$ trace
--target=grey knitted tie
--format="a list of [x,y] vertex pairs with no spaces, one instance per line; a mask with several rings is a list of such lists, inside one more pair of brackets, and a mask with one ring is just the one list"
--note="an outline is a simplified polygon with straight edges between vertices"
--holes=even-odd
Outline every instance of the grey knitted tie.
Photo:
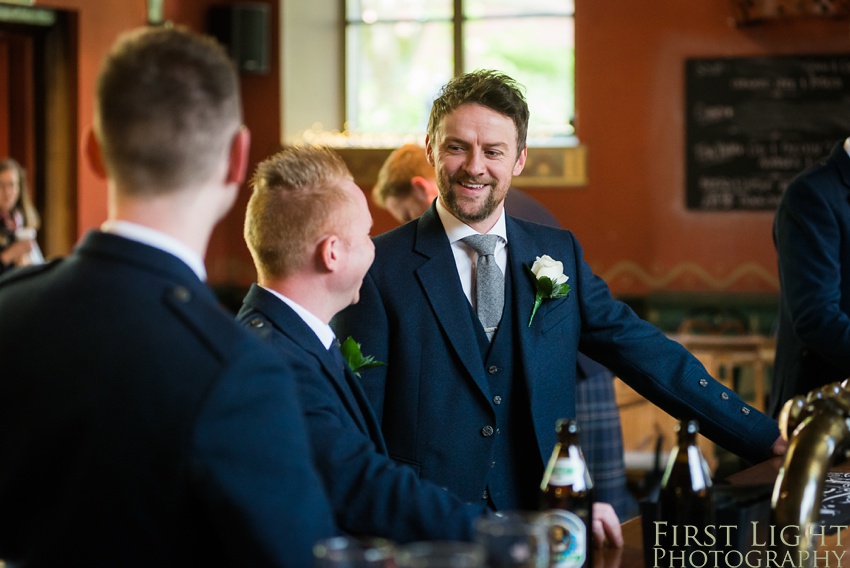
[[476,265],[475,290],[476,308],[479,319],[486,332],[488,340],[492,339],[501,319],[504,303],[504,277],[495,260],[494,253],[499,237],[495,235],[471,235],[461,240],[479,254]]

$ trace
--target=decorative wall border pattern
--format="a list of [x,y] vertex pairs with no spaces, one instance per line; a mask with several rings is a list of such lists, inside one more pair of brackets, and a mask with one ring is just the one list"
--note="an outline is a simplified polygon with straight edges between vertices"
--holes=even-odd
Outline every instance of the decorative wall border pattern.
[[636,280],[653,289],[663,289],[676,280],[685,277],[693,278],[698,282],[715,290],[725,290],[747,277],[753,278],[775,291],[779,291],[779,282],[777,276],[756,263],[744,263],[735,267],[725,275],[718,277],[714,276],[705,268],[694,262],[684,262],[674,266],[663,275],[654,275],[633,261],[622,261],[616,263],[600,274],[609,285],[616,281],[627,279]]

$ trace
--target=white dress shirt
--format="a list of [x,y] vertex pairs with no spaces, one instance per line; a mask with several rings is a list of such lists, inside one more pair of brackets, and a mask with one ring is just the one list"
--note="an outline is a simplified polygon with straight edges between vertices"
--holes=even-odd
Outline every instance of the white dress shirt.
[[103,223],[101,227],[102,232],[113,234],[159,249],[175,256],[186,264],[195,272],[201,281],[206,281],[207,275],[203,259],[189,247],[173,237],[149,227],[122,220],[110,220]]
[[298,314],[304,322],[316,335],[326,349],[330,349],[336,337],[331,327],[298,303],[274,290],[260,286],[284,302]]
[[[461,241],[466,236],[481,234],[452,215],[442,204],[439,197],[436,201],[436,209],[452,248],[458,273],[465,294],[473,308],[477,309],[472,292],[475,275],[475,266],[478,256],[477,252]],[[501,215],[495,224],[487,234],[500,236],[494,252],[495,259],[497,264],[504,275],[506,271],[507,259],[507,239],[504,207],[502,207]]]

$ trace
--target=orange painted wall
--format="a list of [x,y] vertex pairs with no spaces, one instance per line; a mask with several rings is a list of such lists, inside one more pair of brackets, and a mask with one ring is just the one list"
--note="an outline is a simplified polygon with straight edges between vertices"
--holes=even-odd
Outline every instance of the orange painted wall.
[[[66,10],[76,13],[79,58],[78,67],[78,141],[82,140],[92,121],[94,91],[97,72],[103,55],[122,32],[145,24],[146,14],[144,0],[51,0],[38,6]],[[252,130],[251,169],[279,145],[280,103],[277,23],[278,19],[278,0],[264,0],[270,7],[271,36],[269,73],[264,75],[241,74],[246,125]],[[245,189],[232,211],[214,232],[207,255],[207,265],[210,282],[216,283],[240,280],[246,283],[254,278],[253,266],[241,236],[247,193]],[[78,171],[78,232],[80,236],[103,223],[107,214],[106,187],[83,162]],[[165,2],[165,19],[198,31],[203,31],[207,8],[211,5],[233,3],[219,0],[173,0]],[[79,147],[69,150],[79,153]]]
[[[683,62],[690,57],[736,56],[850,52],[850,22],[812,19],[777,22],[740,29],[732,26],[730,2],[683,2],[679,0],[576,0],[576,45],[577,133],[588,149],[589,184],[583,188],[528,190],[579,236],[590,264],[618,294],[643,294],[655,291],[777,292],[775,256],[771,239],[772,212],[692,212],[685,209]],[[101,57],[120,32],[145,23],[143,0],[52,0],[42,5],[76,11],[79,25],[79,138],[91,122],[94,80]],[[242,75],[247,124],[253,133],[252,166],[277,149],[279,141],[280,97],[278,50],[278,0],[267,0],[272,7],[272,59],[268,76]],[[254,271],[240,234],[247,190],[214,234],[206,260],[211,283],[247,284],[254,279]],[[99,225],[106,216],[105,187],[85,165],[79,171],[79,234]],[[172,0],[165,3],[167,19],[202,30],[205,11],[214,0]],[[384,230],[388,215],[376,211],[376,230]]]
[[684,61],[690,57],[712,57],[850,52],[850,22],[815,19],[778,22],[742,28],[733,27],[729,1],[633,0],[576,0],[576,44],[577,134],[588,149],[589,184],[582,189],[538,190],[531,193],[554,211],[563,224],[576,232],[595,271],[606,279],[616,294],[641,294],[657,290],[698,291],[778,292],[771,231],[773,212],[692,212],[685,209],[684,92]]

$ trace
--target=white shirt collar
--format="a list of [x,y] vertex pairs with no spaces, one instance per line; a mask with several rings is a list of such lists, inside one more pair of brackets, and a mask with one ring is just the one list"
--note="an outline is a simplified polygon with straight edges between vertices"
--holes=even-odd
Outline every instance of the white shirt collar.
[[[436,206],[438,214],[445,230],[455,262],[459,278],[465,295],[474,308],[475,302],[472,295],[474,267],[478,257],[477,252],[460,240],[468,236],[479,234],[478,232],[453,216],[442,204],[438,198]],[[507,241],[505,215],[503,207],[501,214],[496,223],[487,234],[497,235],[501,238],[494,249],[494,257],[499,268],[505,275],[507,267]]]
[[[439,198],[436,201],[436,209],[451,244],[455,243],[463,238],[480,233],[458,219],[444,207]],[[500,217],[487,234],[500,236],[505,245],[507,242],[505,215],[504,207],[502,206]]]
[[289,306],[293,310],[316,335],[326,349],[329,349],[336,337],[331,327],[305,308],[291,299],[270,288],[261,287],[271,293]]
[[197,275],[201,281],[206,281],[207,275],[203,259],[190,248],[178,240],[166,234],[149,227],[123,220],[108,220],[102,224],[101,231],[123,237],[158,249],[171,254],[175,256],[189,266]]

